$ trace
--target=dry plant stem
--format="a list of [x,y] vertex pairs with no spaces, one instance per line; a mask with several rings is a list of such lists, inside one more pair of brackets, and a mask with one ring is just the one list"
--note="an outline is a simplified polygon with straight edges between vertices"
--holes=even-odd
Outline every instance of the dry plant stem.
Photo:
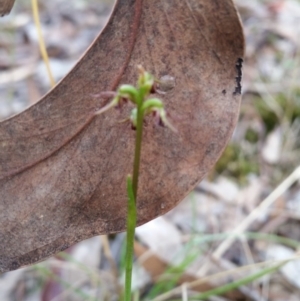
[[187,287],[186,283],[183,283],[181,287],[182,291],[182,301],[188,301],[188,294]]
[[[211,275],[204,277],[202,277],[191,282],[186,283],[187,289],[191,290],[195,288],[199,285],[204,283],[207,282],[220,279],[227,277],[232,277],[236,274],[240,272],[244,272],[254,268],[260,268],[258,267],[264,268],[264,266],[268,265],[279,264],[291,261],[298,260],[299,260],[300,255],[295,255],[295,256],[282,260],[271,260],[240,267],[235,268],[230,270],[224,271]],[[163,301],[167,300],[176,295],[180,294],[182,290],[182,289],[181,285],[169,291],[158,296],[151,301]]]
[[[241,286],[236,289],[241,292],[245,297],[248,301],[248,299],[252,301],[267,301],[266,299],[262,298],[261,294],[258,292],[260,291],[258,287],[257,286],[264,281],[257,281],[253,282],[251,286],[251,290],[248,286]],[[219,261],[215,261],[215,264],[221,269],[226,271],[230,271],[236,268],[236,266],[232,263],[231,262],[221,258],[220,257]],[[255,269],[250,268],[249,272],[254,273]],[[215,258],[211,259],[214,260],[214,259]],[[254,265],[253,268],[255,267]]]
[[37,28],[39,44],[41,54],[46,66],[47,71],[50,81],[51,87],[54,87],[55,85],[55,81],[50,67],[49,60],[43,37],[41,27],[39,16],[38,7],[38,0],[33,0],[31,1],[32,5],[33,15],[36,28]]
[[109,263],[113,273],[116,279],[117,279],[118,275],[118,271],[116,263],[112,255],[111,250],[109,244],[109,240],[107,235],[101,235],[100,237],[103,248],[104,254],[106,257]]
[[[242,223],[232,231],[231,235],[222,243],[220,245],[212,255],[213,257],[220,258],[228,249],[231,245],[236,239],[238,235],[242,234],[251,224],[255,220],[260,216],[260,214],[270,207],[278,198],[280,196],[294,183],[300,178],[300,166],[298,166],[289,177],[284,180],[266,199],[248,215],[246,219],[244,219]],[[198,273],[199,276],[203,275],[206,271],[209,263],[203,266]]]
[[[241,286],[248,284],[264,276],[272,273],[276,271],[288,262],[288,260],[286,260],[281,263],[277,265],[269,267],[266,268],[258,272],[246,277],[241,279],[211,290],[202,293],[195,296],[190,297],[190,300],[206,300],[212,296],[221,295],[228,292],[238,288]],[[173,301],[181,301],[181,299],[177,299]]]

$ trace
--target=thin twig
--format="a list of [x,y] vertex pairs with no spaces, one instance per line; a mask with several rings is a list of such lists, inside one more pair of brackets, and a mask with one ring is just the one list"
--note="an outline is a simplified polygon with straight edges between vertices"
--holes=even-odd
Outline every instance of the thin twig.
[[[290,186],[300,179],[300,165],[269,195],[259,206],[258,206],[241,222],[239,226],[234,229],[229,237],[222,242],[212,255],[214,257],[218,259],[224,254],[240,234],[247,230],[252,223],[267,209],[286,191],[288,190]],[[200,276],[205,274],[209,266],[209,262],[199,270],[197,274]]]
[[[193,289],[201,284],[210,282],[215,281],[221,278],[230,277],[234,274],[238,273],[242,271],[246,271],[250,269],[256,268],[263,267],[267,265],[278,264],[283,263],[287,261],[299,260],[300,256],[300,254],[298,254],[294,256],[283,260],[271,260],[263,262],[253,264],[236,268],[231,270],[225,271],[220,272],[215,274],[200,278],[188,283],[186,283],[187,289]],[[167,300],[176,295],[179,295],[181,292],[181,286],[180,286],[158,296],[151,301],[163,301]]]
[[184,283],[181,285],[182,295],[182,301],[188,301],[188,293],[186,283]]
[[112,255],[109,243],[108,236],[106,235],[101,235],[100,238],[102,243],[104,254],[108,261],[110,265],[113,272],[115,278],[117,279],[118,275],[118,269],[115,261]]

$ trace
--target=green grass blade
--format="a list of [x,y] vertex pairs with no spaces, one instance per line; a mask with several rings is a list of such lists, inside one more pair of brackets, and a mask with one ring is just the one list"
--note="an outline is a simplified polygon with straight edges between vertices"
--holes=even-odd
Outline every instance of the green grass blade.
[[[258,272],[246,277],[228,284],[216,288],[189,298],[189,300],[206,300],[211,297],[213,296],[222,295],[228,292],[236,289],[240,287],[241,286],[248,284],[264,276],[272,273],[276,271],[288,262],[288,260],[281,263],[280,264],[270,267],[266,268]],[[181,301],[181,299],[177,299],[173,301]]]

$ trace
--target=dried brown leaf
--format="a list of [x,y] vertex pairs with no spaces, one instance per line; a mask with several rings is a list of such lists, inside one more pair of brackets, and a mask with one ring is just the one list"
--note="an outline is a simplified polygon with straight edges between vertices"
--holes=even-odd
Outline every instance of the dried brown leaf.
[[0,271],[8,271],[43,259],[83,239],[99,234],[124,231],[126,223],[126,176],[132,169],[135,132],[125,123],[118,122],[126,117],[131,108],[125,106],[121,112],[115,110],[96,117],[92,113],[103,106],[107,100],[92,97],[97,93],[116,89],[120,83],[136,83],[136,64],[141,64],[158,78],[168,75],[175,78],[175,87],[167,91],[163,98],[167,109],[175,119],[179,134],[172,133],[169,129],[154,126],[150,120],[145,124],[138,201],[138,225],[142,224],[170,210],[189,193],[218,159],[236,124],[240,102],[240,82],[243,51],[243,34],[238,16],[231,0],[176,0],[172,1],[152,0],[126,0],[117,2],[110,20],[105,29],[70,73],[46,96],[23,113],[0,123]]
[[0,16],[5,16],[3,15],[9,14],[14,4],[15,0],[0,0]]

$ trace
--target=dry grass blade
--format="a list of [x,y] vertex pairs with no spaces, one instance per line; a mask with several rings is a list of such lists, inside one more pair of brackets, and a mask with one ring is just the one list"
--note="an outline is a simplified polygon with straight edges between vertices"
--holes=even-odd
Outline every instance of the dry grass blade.
[[[220,279],[228,277],[230,278],[234,276],[236,274],[250,270],[253,270],[253,268],[263,268],[261,269],[271,266],[275,266],[280,265],[286,262],[289,262],[295,260],[299,260],[300,256],[300,255],[296,255],[292,257],[282,260],[272,260],[253,264],[240,267],[226,271],[221,272],[201,278],[191,282],[187,283],[185,283],[186,288],[192,290],[196,287],[204,283],[209,283],[214,281]],[[182,286],[180,286],[160,295],[152,300],[153,301],[164,301],[169,299],[177,295],[180,295],[182,291]]]
[[[222,242],[217,249],[213,253],[211,257],[220,258],[237,238],[238,235],[246,231],[251,224],[260,216],[262,212],[267,209],[286,191],[290,188],[290,186],[300,179],[300,165],[265,199],[261,202],[259,206],[254,209],[243,221],[243,222],[234,229],[229,237]],[[210,263],[206,263],[199,271],[199,275],[204,275],[209,264]]]
[[32,3],[32,7],[35,25],[38,33],[38,37],[40,50],[44,63],[45,63],[48,75],[51,84],[51,88],[55,86],[55,81],[53,75],[51,71],[48,55],[44,41],[42,33],[39,15],[38,2],[38,0],[32,0],[31,3]]

